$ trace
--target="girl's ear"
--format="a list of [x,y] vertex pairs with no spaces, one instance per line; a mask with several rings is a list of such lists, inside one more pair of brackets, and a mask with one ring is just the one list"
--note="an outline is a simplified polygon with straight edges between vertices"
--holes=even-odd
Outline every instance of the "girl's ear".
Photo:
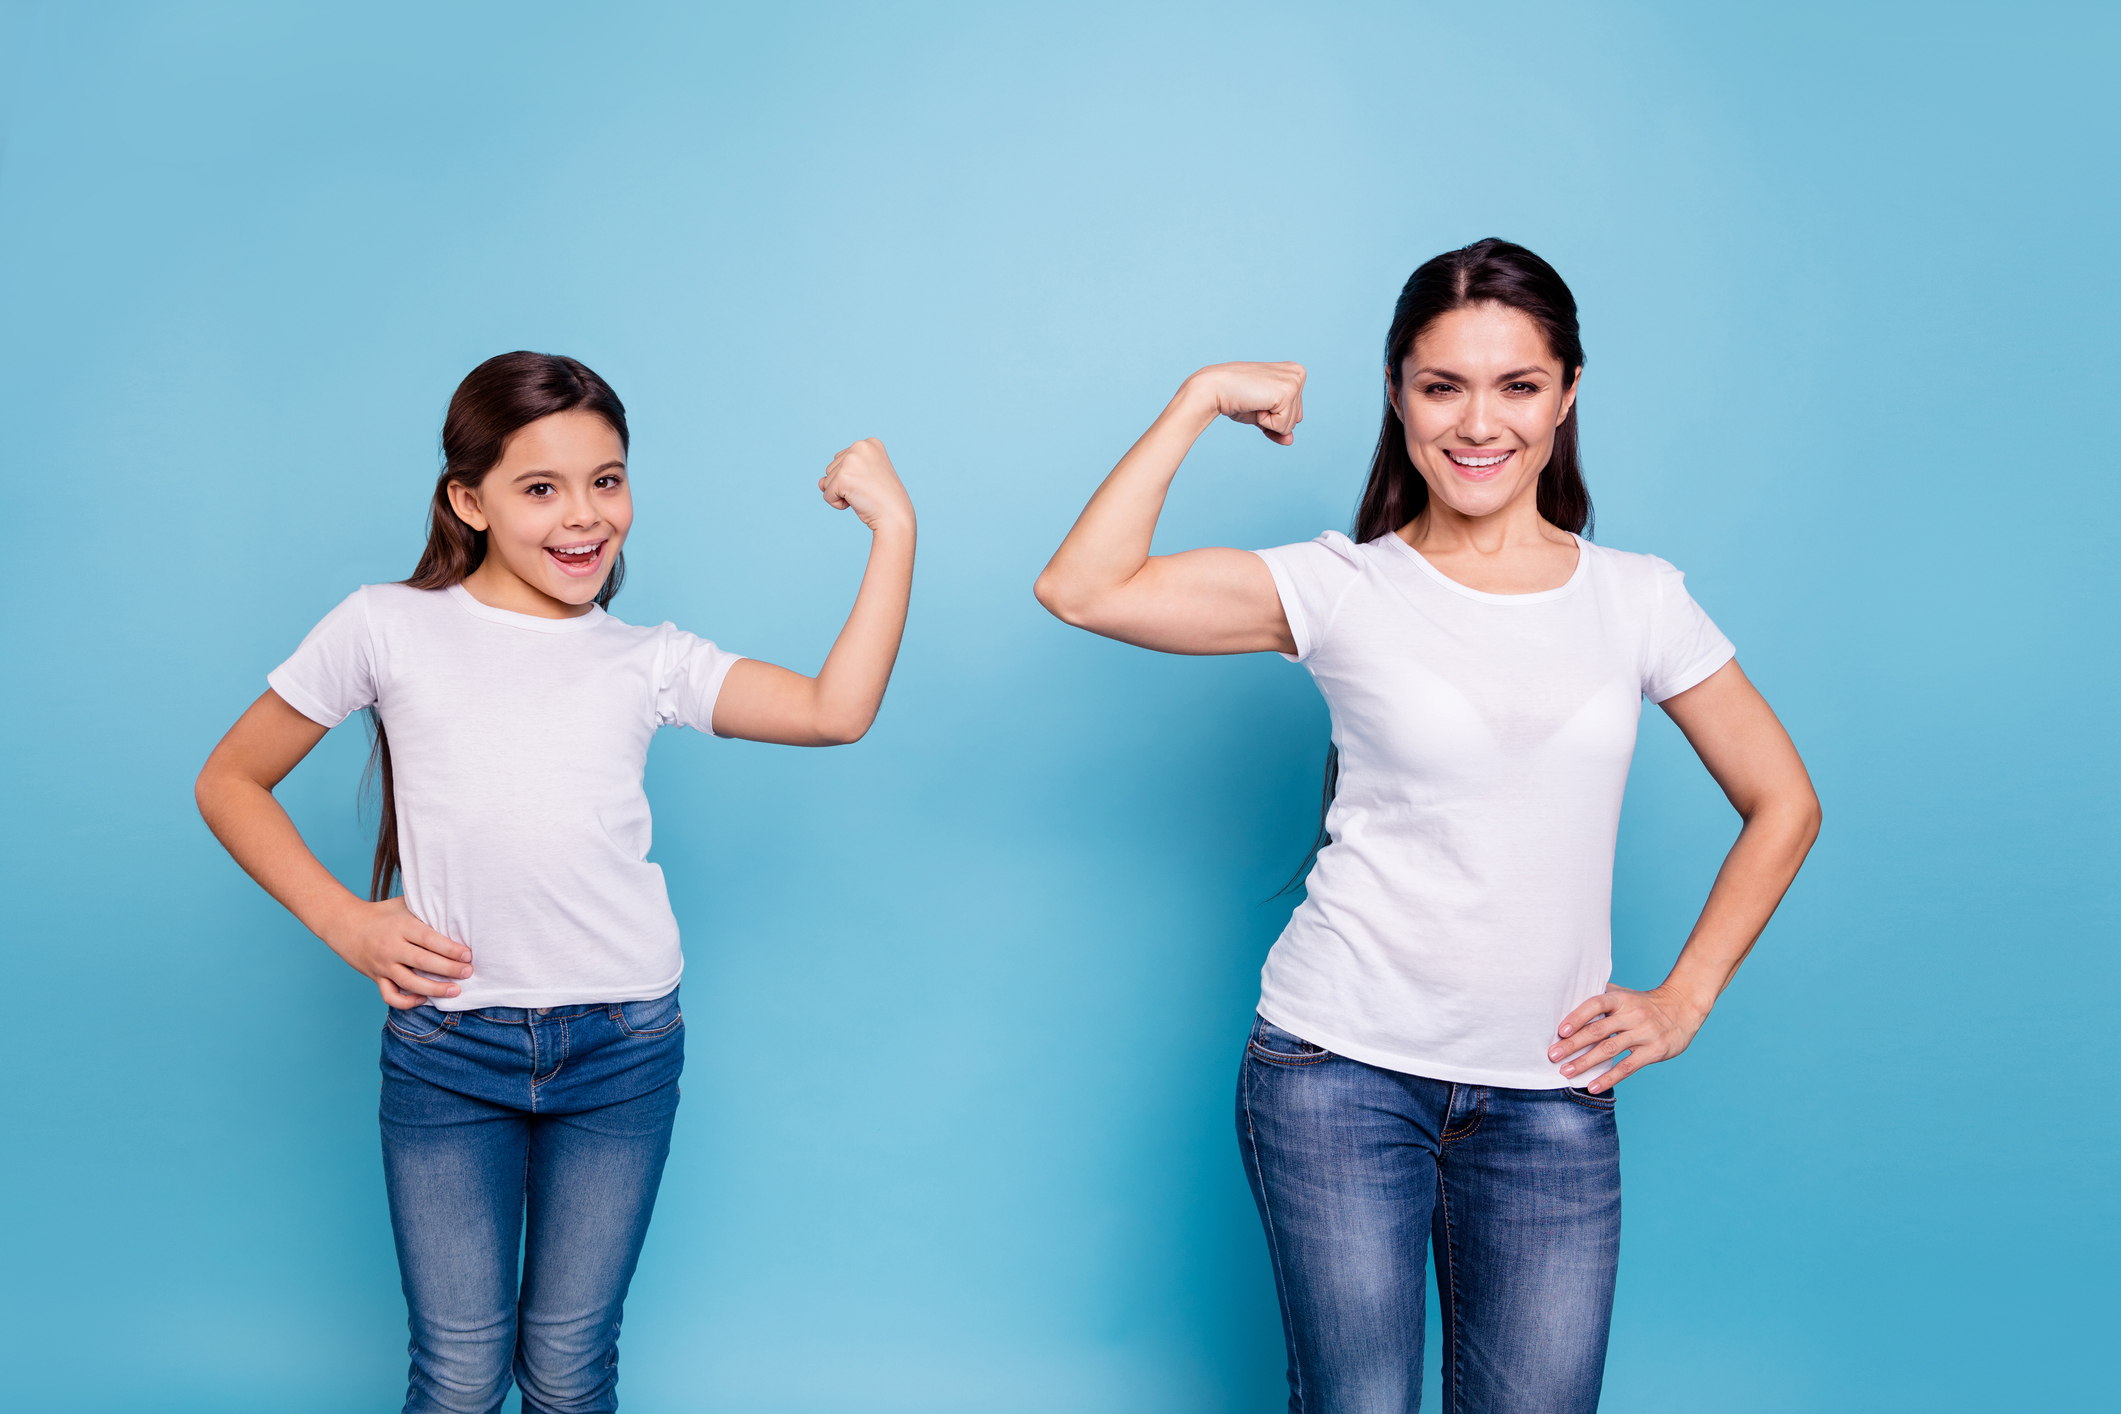
[[451,481],[446,488],[452,509],[474,531],[484,532],[490,527],[480,507],[476,490],[460,482]]

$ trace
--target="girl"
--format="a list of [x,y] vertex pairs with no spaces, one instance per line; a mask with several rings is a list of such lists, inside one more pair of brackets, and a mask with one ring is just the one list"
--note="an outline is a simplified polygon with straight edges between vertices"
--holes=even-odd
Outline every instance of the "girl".
[[[1303,369],[1293,364],[1226,364],[1197,371],[1104,482],[1036,584],[1039,600],[1068,623],[1153,650],[1192,654],[1276,651],[1309,667],[1332,711],[1326,814],[1308,893],[1270,954],[1240,1081],[1236,1124],[1281,1297],[1293,1414],[1398,1414],[1419,1407],[1427,1243],[1435,1240],[1448,1409],[1552,1414],[1597,1406],[1619,1245],[1619,1176],[1613,1088],[1625,1075],[1683,1052],[1773,912],[1817,834],[1820,811],[1796,749],[1670,564],[1589,543],[1590,501],[1577,464],[1575,407],[1583,358],[1573,297],[1553,268],[1525,248],[1489,239],[1424,263],[1402,289],[1386,343],[1384,422],[1352,538],[1338,534],[1254,554],[1220,548],[1151,557],[1151,536],[1170,482],[1191,444],[1218,415],[1253,424],[1285,446],[1302,418]],[[1623,788],[1645,695],[1675,720],[1745,822],[1670,976],[1647,992],[1609,984],[1611,864]]]
[[[667,1155],[683,1058],[679,937],[659,867],[647,861],[651,821],[641,777],[655,729],[680,724],[722,736],[813,747],[859,740],[878,712],[902,634],[915,554],[915,513],[881,444],[870,438],[839,452],[818,484],[828,506],[853,510],[874,534],[866,573],[847,623],[815,679],[733,654],[671,626],[632,627],[604,612],[623,580],[623,544],[633,522],[624,407],[605,381],[574,359],[516,351],[487,361],[465,378],[449,405],[426,550],[408,581],[357,589],[309,634],[212,754],[197,783],[198,805],[216,835],[249,874],[377,989],[390,1009],[383,1033],[381,1116],[386,1179],[412,1337],[407,1411],[493,1412],[515,1381],[526,1412],[614,1410],[619,1321]],[[331,728],[362,707],[373,711],[384,807],[368,900],[357,899],[311,854],[271,791]]]

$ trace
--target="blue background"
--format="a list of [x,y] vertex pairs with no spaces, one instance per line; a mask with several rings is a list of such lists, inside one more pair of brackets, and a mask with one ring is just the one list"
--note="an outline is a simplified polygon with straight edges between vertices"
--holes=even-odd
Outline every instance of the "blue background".
[[[1243,1027],[1314,813],[1327,722],[1306,675],[1274,658],[1161,658],[1063,628],[1028,586],[1097,480],[1194,366],[1234,357],[1305,360],[1308,420],[1288,451],[1227,423],[1206,435],[1175,490],[1160,544],[1281,544],[1347,524],[1378,421],[1381,338],[1399,283],[1427,255],[1493,233],[1531,244],[1573,282],[1590,351],[1582,420],[1601,541],[1677,562],[1807,753],[1828,813],[1814,861],[1694,1050],[1623,1087],[1628,1229],[1605,1404],[1621,1411],[2080,1409],[2111,1397],[2114,941],[2115,12],[2112,8],[1758,5],[798,7],[14,6],[0,31],[0,413],[17,606],[4,627],[8,972],[5,1381],[18,1409],[346,1412],[396,1407],[404,1336],[374,1135],[377,999],[218,851],[189,798],[203,756],[313,622],[354,586],[411,570],[448,392],[480,358],[520,346],[582,356],[628,401],[640,517],[619,612],[814,671],[854,591],[866,538],[812,489],[833,450],[881,434],[920,504],[924,542],[911,630],[883,718],[858,747],[809,753],[665,733],[649,766],[660,860],[688,935],[691,1084],[626,1331],[627,1408],[801,1414],[1184,1414],[1277,1408],[1281,1353],[1271,1285],[1227,1118]],[[1674,955],[1736,823],[1674,730],[1647,713],[1617,863],[1616,978],[1647,986]],[[280,793],[327,864],[365,881],[359,731],[332,734]]]

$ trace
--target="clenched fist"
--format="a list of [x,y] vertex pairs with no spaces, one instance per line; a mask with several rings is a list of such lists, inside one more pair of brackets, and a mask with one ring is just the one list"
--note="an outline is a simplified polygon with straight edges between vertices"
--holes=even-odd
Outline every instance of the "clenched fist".
[[1216,414],[1256,426],[1270,439],[1284,446],[1293,443],[1294,429],[1303,419],[1302,394],[1307,370],[1295,362],[1262,363],[1238,362],[1209,366],[1193,374],[1186,382],[1201,396],[1212,399]]
[[836,509],[850,509],[875,533],[887,527],[911,530],[915,520],[913,506],[880,440],[868,437],[842,450],[835,456],[817,485],[826,503]]

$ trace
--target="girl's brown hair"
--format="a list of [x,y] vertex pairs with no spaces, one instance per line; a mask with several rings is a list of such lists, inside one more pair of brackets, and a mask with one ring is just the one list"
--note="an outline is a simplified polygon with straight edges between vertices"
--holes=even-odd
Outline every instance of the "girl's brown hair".
[[[462,582],[480,566],[486,554],[487,537],[458,516],[448,497],[452,483],[475,489],[500,460],[509,437],[531,423],[551,415],[578,410],[596,413],[614,429],[624,449],[630,444],[624,405],[605,381],[577,359],[518,350],[486,360],[462,381],[450,400],[441,435],[442,466],[429,509],[427,544],[406,585],[417,589],[441,590]],[[387,897],[401,874],[391,759],[385,727],[377,710],[369,709],[372,744],[368,775],[380,784],[380,819],[369,893],[372,902]],[[606,607],[623,585],[624,552],[615,557],[594,602]]]

